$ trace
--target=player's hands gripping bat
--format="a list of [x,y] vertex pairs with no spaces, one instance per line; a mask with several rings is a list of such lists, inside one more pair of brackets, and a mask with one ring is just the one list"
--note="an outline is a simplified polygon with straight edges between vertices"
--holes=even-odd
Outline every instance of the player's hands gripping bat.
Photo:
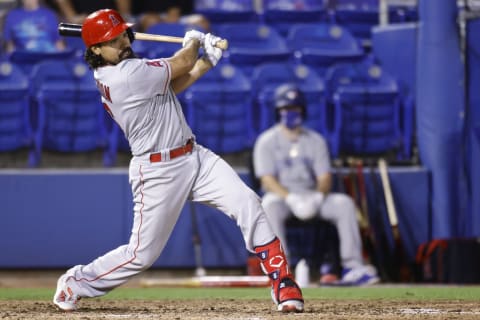
[[[134,32],[135,40],[154,41],[165,42],[178,43],[182,44],[185,38],[181,37],[150,34],[144,33]],[[74,24],[61,22],[58,26],[58,31],[61,36],[74,37],[80,37],[81,33],[82,25],[78,24]],[[226,50],[228,47],[228,41],[225,39],[220,39],[214,46],[223,50]]]
[[220,48],[216,47],[216,45],[220,40],[221,42],[221,38],[215,36],[210,33],[209,33],[205,35],[204,44],[204,49],[206,57],[208,60],[212,65],[212,66],[216,66],[219,60],[221,59],[223,52]]
[[205,34],[202,32],[195,30],[190,30],[186,32],[183,38],[182,46],[185,47],[185,46],[190,40],[195,39],[199,40],[200,44],[202,47],[204,46]]

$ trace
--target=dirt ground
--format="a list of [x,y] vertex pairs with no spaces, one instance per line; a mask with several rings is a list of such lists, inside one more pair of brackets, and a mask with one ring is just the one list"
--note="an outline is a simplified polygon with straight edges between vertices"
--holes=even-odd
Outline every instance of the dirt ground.
[[[189,319],[193,320],[214,319],[232,320],[323,319],[362,319],[429,319],[433,320],[446,319],[460,319],[465,320],[480,319],[480,301],[400,301],[380,300],[376,301],[356,300],[339,301],[314,299],[306,301],[305,312],[300,314],[282,314],[276,311],[272,303],[268,300],[211,299],[205,300],[192,299],[188,300],[112,300],[98,299],[84,299],[80,301],[80,310],[75,312],[67,313],[56,310],[50,301],[34,301],[30,300],[12,301],[0,300],[0,319],[80,319],[84,320],[97,319],[169,319],[178,320]],[[0,287],[55,287],[56,279],[61,272],[42,273],[40,278],[36,272],[23,271],[16,273],[0,271]],[[133,279],[128,285],[137,286],[137,280]]]
[[83,300],[81,304],[81,309],[75,312],[67,313],[56,310],[50,302],[40,301],[0,301],[0,319],[80,319],[84,320],[97,319],[190,319],[194,320],[221,319],[249,320],[286,319],[398,319],[460,319],[464,320],[480,319],[480,306],[478,301],[466,302],[450,302],[402,303],[390,301],[344,301],[318,300],[308,301],[304,313],[298,314],[282,314],[275,311],[272,304],[265,300],[236,300],[230,299],[192,300],[164,300],[154,301],[126,300],[118,301],[95,299]]

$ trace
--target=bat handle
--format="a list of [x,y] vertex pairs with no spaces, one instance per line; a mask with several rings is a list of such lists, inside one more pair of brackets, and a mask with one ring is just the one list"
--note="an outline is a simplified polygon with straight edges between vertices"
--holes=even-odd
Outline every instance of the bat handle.
[[60,35],[65,36],[76,37],[80,37],[81,35],[81,25],[68,23],[63,23],[63,22],[59,24],[58,29]]
[[223,39],[219,41],[215,44],[215,47],[222,49],[222,50],[226,50],[228,47],[228,40],[224,39]]

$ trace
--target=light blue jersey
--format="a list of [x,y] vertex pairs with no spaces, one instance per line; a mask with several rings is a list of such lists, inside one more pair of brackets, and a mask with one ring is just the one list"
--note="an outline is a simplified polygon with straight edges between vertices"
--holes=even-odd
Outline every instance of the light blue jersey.
[[274,176],[279,182],[279,183],[292,192],[298,192],[316,189],[316,177],[321,175],[330,171],[330,157],[325,139],[318,133],[310,129],[303,127],[301,133],[296,141],[290,141],[282,129],[282,125],[276,125],[262,133],[258,138],[254,150],[254,161],[255,173],[257,177],[268,175]]

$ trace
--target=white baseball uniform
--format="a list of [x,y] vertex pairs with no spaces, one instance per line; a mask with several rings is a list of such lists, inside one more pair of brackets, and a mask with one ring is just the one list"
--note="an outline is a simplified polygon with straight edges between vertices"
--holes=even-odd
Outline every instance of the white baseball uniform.
[[248,250],[253,251],[253,247],[269,243],[275,236],[268,223],[257,194],[245,185],[233,169],[221,158],[209,150],[197,144],[187,144],[195,138],[186,122],[180,105],[170,85],[170,66],[168,60],[127,59],[114,66],[104,66],[95,70],[94,75],[105,107],[124,132],[131,146],[133,157],[130,163],[129,174],[134,203],[134,220],[129,243],[119,247],[96,259],[88,265],[77,265],[67,271],[69,285],[77,295],[87,297],[100,296],[125,282],[133,276],[150,267],[160,255],[172,231],[187,198],[216,207],[235,220],[241,230]]
[[[255,173],[258,178],[267,175],[274,176],[281,185],[291,192],[300,194],[310,192],[316,189],[316,178],[330,171],[330,159],[327,145],[323,137],[313,130],[303,127],[297,141],[290,141],[283,132],[281,125],[277,124],[264,132],[259,136],[255,144],[253,157]],[[345,268],[355,268],[363,265],[361,241],[354,202],[350,197],[341,193],[329,193],[317,209],[319,217],[333,223],[337,228],[340,244],[340,257]],[[262,203],[273,230],[287,249],[285,221],[292,214],[289,207],[280,195],[270,192],[265,192]]]

